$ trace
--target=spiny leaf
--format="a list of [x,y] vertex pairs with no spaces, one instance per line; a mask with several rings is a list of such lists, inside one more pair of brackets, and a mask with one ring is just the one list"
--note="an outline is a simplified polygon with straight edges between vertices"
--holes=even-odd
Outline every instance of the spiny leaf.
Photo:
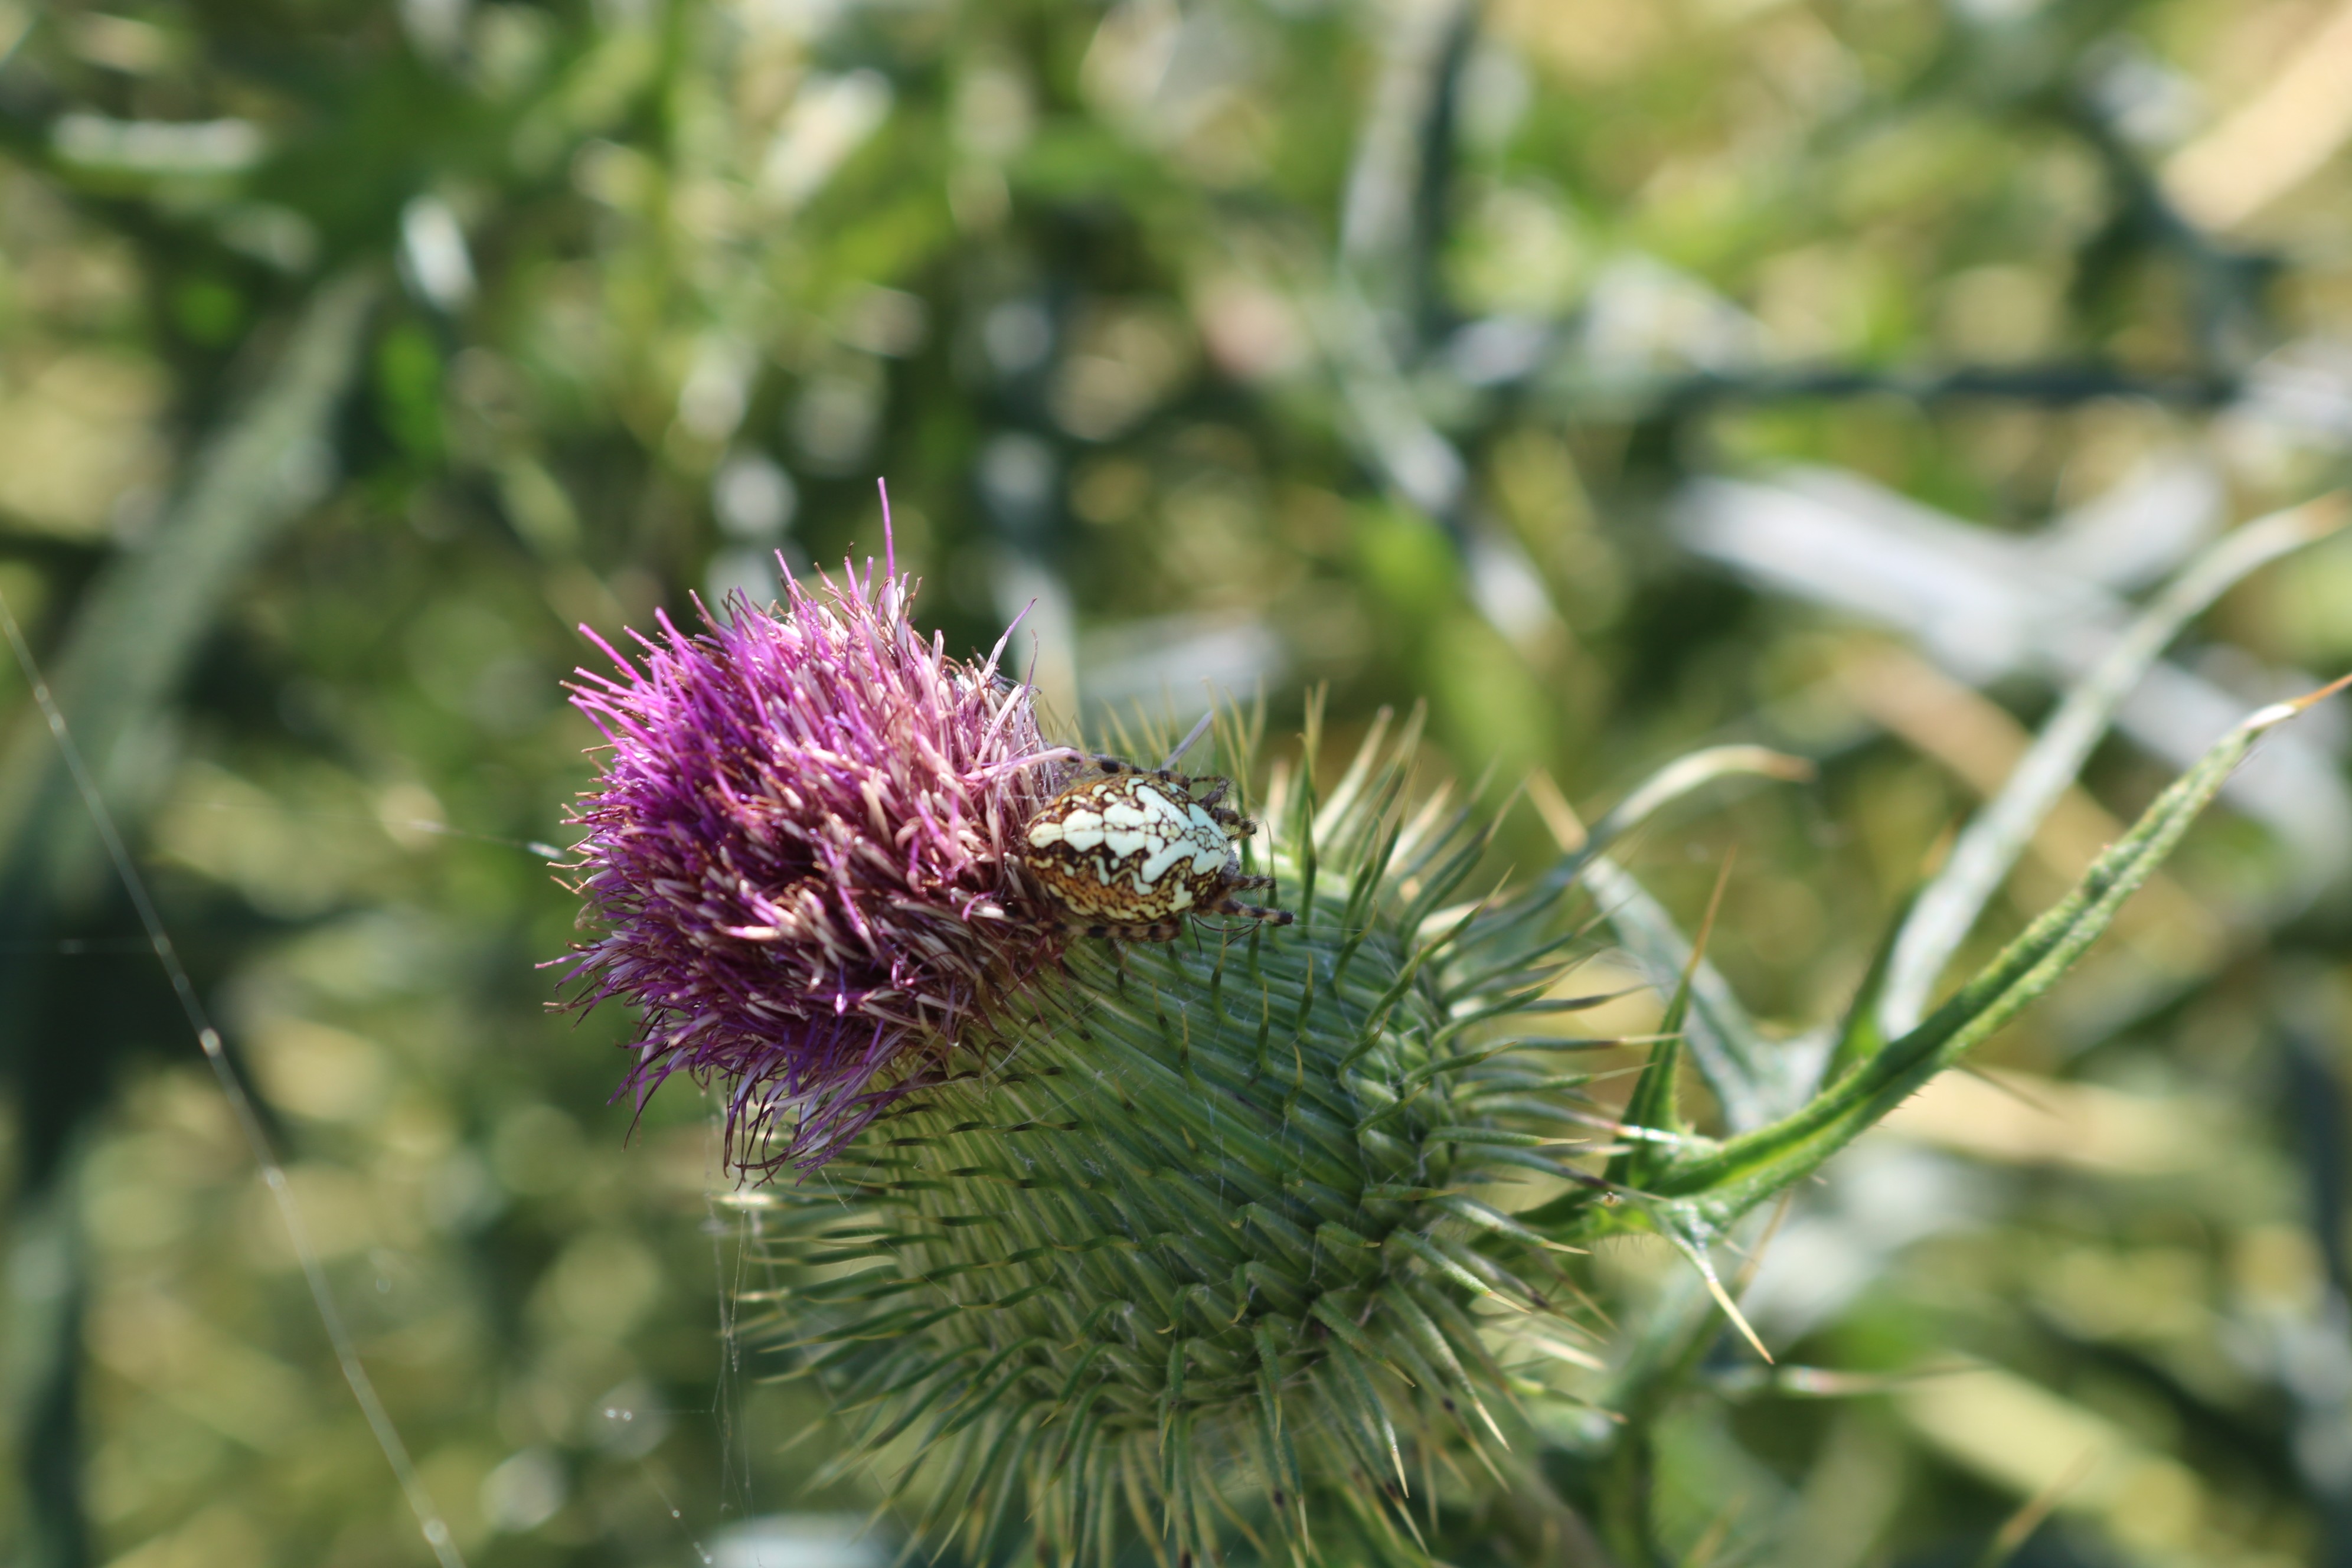
[[2047,990],[2105,929],[2126,899],[2167,857],[2261,734],[2343,686],[2339,683],[2303,700],[2262,710],[2232,731],[2153,802],[2131,830],[2095,862],[2064,900],[2039,918],[1920,1026],[1856,1065],[1812,1100],[1780,1121],[1730,1141],[1710,1155],[1675,1163],[1651,1184],[1660,1195],[1689,1198],[1711,1225],[1719,1226],[1808,1173],[1944,1068],[1955,1063]]
[[1881,1030],[1908,1032],[1919,1022],[1932,988],[2050,807],[2073,780],[2131,690],[2182,627],[2233,584],[2263,564],[2338,531],[2352,512],[2340,490],[2247,524],[2226,534],[2179,574],[2113,644],[2091,673],[2073,687],[1998,795],[1961,834],[1939,875],[1920,893],[1897,931],[1879,1003]]

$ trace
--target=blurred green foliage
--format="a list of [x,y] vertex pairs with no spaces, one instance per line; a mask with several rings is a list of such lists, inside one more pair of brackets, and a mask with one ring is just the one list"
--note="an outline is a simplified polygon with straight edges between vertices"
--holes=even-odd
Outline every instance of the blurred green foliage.
[[[1768,1019],[1833,1016],[1890,912],[2050,699],[2050,668],[1950,658],[1951,632],[1757,588],[1691,548],[1691,481],[1821,465],[2022,544],[2153,471],[2147,508],[2204,484],[2216,521],[2300,500],[2336,477],[2351,423],[2352,208],[2342,180],[2352,13],[2312,0],[618,0],[544,5],[448,0],[0,3],[0,592],[27,626],[268,1121],[368,1364],[464,1552],[484,1563],[681,1562],[746,1516],[864,1506],[870,1477],[810,1489],[828,1414],[732,1355],[728,1302],[746,1221],[723,1209],[708,1107],[679,1085],[638,1113],[607,1101],[625,1020],[545,1013],[572,910],[544,865],[591,739],[557,685],[585,643],[765,574],[879,548],[873,476],[892,479],[898,556],[952,647],[986,648],[1024,610],[1022,658],[1070,724],[1263,687],[1283,734],[1312,682],[1329,684],[1339,754],[1379,705],[1426,701],[1449,765],[1599,804],[1696,741],[1758,737],[1822,760],[1822,779],[1652,833],[1632,864],[1673,909],[1696,911],[1730,847],[1740,853],[1713,956]],[[2032,1500],[2053,1510],[2017,1563],[2352,1563],[2352,1348],[2346,1343],[2344,875],[2279,811],[2211,823],[2103,961],[1995,1048],[2010,1095],[1967,1079],[1853,1152],[1782,1230],[1784,1360],[1829,1371],[1775,1380],[1726,1349],[1661,1416],[1660,1506],[1687,1562],[1973,1563]],[[17,681],[0,792],[11,1186],[1,1523],[27,1563],[422,1563],[427,1552],[335,1365],[250,1160]],[[2233,593],[2176,668],[2249,707],[2352,651],[2352,549],[2333,544]],[[2118,742],[2015,881],[2032,909],[2170,768]],[[1597,1260],[1616,1311],[1677,1287],[1664,1258],[1631,1246]],[[1551,853],[1539,811],[1516,812],[1497,853],[1523,868]],[[1475,1520],[1456,1559],[1491,1560]]]

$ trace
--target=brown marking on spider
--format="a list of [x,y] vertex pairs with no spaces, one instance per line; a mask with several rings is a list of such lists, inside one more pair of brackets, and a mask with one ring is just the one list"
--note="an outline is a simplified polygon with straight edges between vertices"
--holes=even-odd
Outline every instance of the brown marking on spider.
[[1256,832],[1256,824],[1222,804],[1231,781],[1194,779],[1164,767],[1146,771],[1118,758],[1097,755],[1079,776],[1037,812],[1024,833],[1020,861],[1072,930],[1085,935],[1142,942],[1173,941],[1188,916],[1223,914],[1282,925],[1293,922],[1291,912],[1243,902],[1234,896],[1238,891],[1275,886],[1273,877],[1243,874],[1235,844]]

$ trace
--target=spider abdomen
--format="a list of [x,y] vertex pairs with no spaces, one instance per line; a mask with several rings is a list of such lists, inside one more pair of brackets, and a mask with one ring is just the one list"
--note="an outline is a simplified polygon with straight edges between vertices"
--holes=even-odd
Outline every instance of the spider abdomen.
[[1189,795],[1146,773],[1127,773],[1076,784],[1045,805],[1027,826],[1024,861],[1052,898],[1081,920],[1127,925],[1151,925],[1212,902],[1229,871],[1238,874],[1238,860],[1225,828]]
[[1183,917],[1212,912],[1288,922],[1288,915],[1238,903],[1232,895],[1238,889],[1265,885],[1268,879],[1244,875],[1234,845],[1255,826],[1215,803],[1225,789],[1222,783],[1204,799],[1193,797],[1191,779],[1136,770],[1111,758],[1100,763],[1107,776],[1087,776],[1065,789],[1033,816],[1023,837],[1022,865],[1072,926],[1089,934],[1150,941],[1173,938]]

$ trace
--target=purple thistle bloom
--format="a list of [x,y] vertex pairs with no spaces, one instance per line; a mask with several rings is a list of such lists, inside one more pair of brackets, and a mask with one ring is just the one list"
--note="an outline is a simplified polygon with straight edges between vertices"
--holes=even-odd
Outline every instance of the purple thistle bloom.
[[621,997],[645,1009],[635,1064],[623,1088],[639,1101],[677,1070],[728,1086],[728,1159],[745,1172],[821,1164],[892,1101],[940,1075],[964,1030],[1060,951],[1059,933],[1026,891],[1009,850],[1061,770],[1039,766],[1074,754],[1041,738],[1030,689],[998,677],[999,647],[978,665],[950,659],[908,620],[911,579],[877,572],[871,563],[810,591],[788,577],[787,601],[762,611],[739,593],[691,637],[660,616],[661,640],[637,635],[643,668],[589,633],[619,668],[615,677],[579,670],[572,699],[611,744],[603,772],[572,818],[587,830],[573,865],[584,926],[603,932],[575,951],[570,975],[587,984],[574,1006]]

